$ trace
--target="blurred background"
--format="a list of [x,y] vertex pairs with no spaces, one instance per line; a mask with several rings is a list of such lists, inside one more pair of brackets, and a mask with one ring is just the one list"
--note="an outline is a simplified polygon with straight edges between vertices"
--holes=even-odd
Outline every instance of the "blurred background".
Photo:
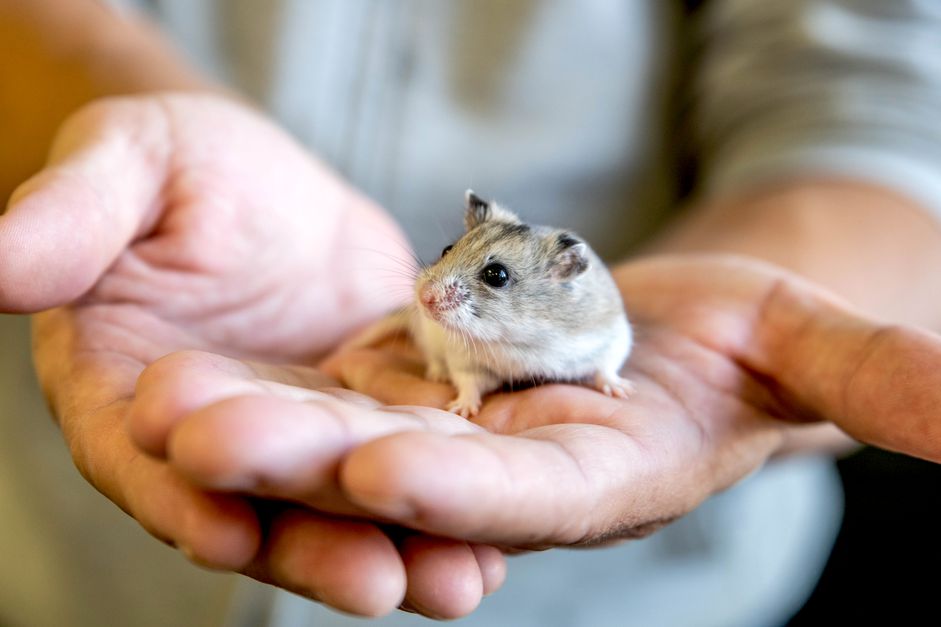
[[936,598],[939,581],[936,566],[941,558],[941,514],[935,496],[941,489],[941,466],[901,455],[868,447],[837,462],[845,493],[845,511],[841,529],[822,576],[810,599],[789,624],[798,627],[834,624],[861,625],[886,624],[922,625],[933,624],[937,616]]

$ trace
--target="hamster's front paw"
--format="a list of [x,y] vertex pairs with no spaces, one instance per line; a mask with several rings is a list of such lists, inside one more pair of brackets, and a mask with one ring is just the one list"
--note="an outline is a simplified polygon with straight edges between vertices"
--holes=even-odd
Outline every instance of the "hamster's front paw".
[[608,396],[627,399],[637,392],[633,382],[616,374],[597,372],[594,377],[593,382],[593,387]]
[[448,405],[447,409],[467,419],[474,418],[479,413],[482,403],[482,395],[494,387],[493,381],[475,371],[466,371],[458,370],[450,373],[452,382],[457,391],[457,397]]
[[444,363],[436,360],[430,360],[426,368],[425,375],[425,379],[431,382],[438,383],[445,383],[450,382],[450,378],[448,374],[447,368]]

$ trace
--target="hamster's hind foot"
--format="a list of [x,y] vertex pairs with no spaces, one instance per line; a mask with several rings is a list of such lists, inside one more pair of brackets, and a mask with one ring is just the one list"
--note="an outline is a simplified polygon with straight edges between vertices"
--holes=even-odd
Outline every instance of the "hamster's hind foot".
[[629,398],[636,393],[636,388],[633,382],[616,374],[610,374],[598,372],[594,376],[593,383],[593,387],[608,396],[625,399]]
[[447,406],[447,410],[457,414],[466,419],[473,419],[479,413],[481,402],[479,396],[476,401],[469,399],[463,399],[459,396]]

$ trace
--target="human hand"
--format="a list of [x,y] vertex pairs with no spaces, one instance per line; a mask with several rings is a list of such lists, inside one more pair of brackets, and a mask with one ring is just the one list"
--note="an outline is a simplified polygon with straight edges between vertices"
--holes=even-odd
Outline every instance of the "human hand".
[[[240,571],[352,612],[375,614],[394,609],[408,588],[408,602],[429,614],[449,616],[464,613],[501,582],[503,557],[493,549],[413,534],[394,543],[383,526],[321,515],[304,508],[279,508],[235,495],[214,494],[193,487],[164,462],[140,454],[126,435],[124,423],[135,394],[135,382],[144,367],[171,351],[196,348],[272,362],[310,363],[351,329],[395,304],[392,293],[374,289],[375,277],[407,260],[408,248],[396,227],[384,214],[306,154],[274,126],[246,108],[215,96],[156,95],[100,101],[78,112],[59,131],[48,167],[18,189],[0,223],[0,310],[30,312],[55,307],[34,318],[35,361],[39,377],[80,471],[101,491],[157,537],[182,548],[196,563]],[[252,371],[261,388],[280,385],[278,375],[317,390],[332,384],[328,377],[307,369],[280,370],[269,378],[261,365]]]
[[[200,455],[202,441],[226,441],[230,426],[219,407],[177,415],[169,433],[171,463],[194,482],[221,490],[264,478],[265,490],[310,503],[331,493],[381,518],[430,533],[518,548],[595,544],[647,534],[697,506],[704,499],[754,471],[782,446],[796,422],[829,419],[866,441],[941,461],[941,342],[934,336],[913,329],[883,326],[863,318],[811,284],[770,266],[739,257],[679,256],[647,259],[624,265],[615,272],[637,331],[637,344],[626,371],[639,390],[630,400],[613,399],[579,386],[549,385],[488,397],[476,422],[485,431],[436,433],[423,426],[372,439],[353,449],[331,446],[315,434],[324,428],[311,420],[279,432],[288,443],[280,449],[283,464],[327,464],[332,472],[298,482],[299,472],[281,478],[275,464],[222,451],[210,466]],[[454,394],[450,386],[423,381],[418,357],[409,346],[397,341],[376,350],[339,353],[325,365],[347,385],[388,403],[444,406]],[[346,413],[329,428],[360,433],[369,425],[364,417]],[[272,412],[262,410],[271,399],[256,399],[244,422],[259,424]],[[454,417],[440,410],[420,410],[429,426],[450,424]]]
[[[653,258],[623,265],[615,274],[637,330],[637,345],[626,370],[639,392],[627,402],[568,386],[548,386],[491,397],[477,423],[500,434],[449,437],[398,434],[361,446],[344,461],[339,484],[352,502],[406,525],[443,534],[499,544],[546,546],[589,543],[644,534],[696,506],[702,499],[753,472],[789,438],[797,423],[830,420],[861,441],[941,462],[941,343],[937,336],[913,328],[885,325],[869,320],[806,281],[768,265],[736,256],[678,256]],[[389,358],[359,354],[331,366],[344,383],[388,402],[420,402],[420,396],[440,405],[453,393],[446,387],[418,381],[407,387],[401,373],[389,373]]]

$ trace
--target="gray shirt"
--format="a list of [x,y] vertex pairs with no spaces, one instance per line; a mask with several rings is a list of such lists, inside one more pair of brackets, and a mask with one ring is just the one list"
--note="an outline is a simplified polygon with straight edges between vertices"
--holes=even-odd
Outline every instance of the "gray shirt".
[[[861,177],[893,188],[941,211],[941,126],[936,123],[941,97],[941,3],[930,0],[796,0],[774,3],[757,0],[716,0],[709,2],[579,0],[397,0],[230,0],[226,3],[183,0],[137,0],[149,7],[198,64],[251,96],[313,150],[399,217],[423,253],[438,250],[444,238],[440,230],[456,225],[461,190],[471,186],[545,222],[578,228],[608,258],[622,254],[651,233],[675,207],[679,160],[692,154],[699,167],[699,191],[725,194],[766,181],[805,174]],[[702,4],[706,8],[692,20],[684,4]]]

